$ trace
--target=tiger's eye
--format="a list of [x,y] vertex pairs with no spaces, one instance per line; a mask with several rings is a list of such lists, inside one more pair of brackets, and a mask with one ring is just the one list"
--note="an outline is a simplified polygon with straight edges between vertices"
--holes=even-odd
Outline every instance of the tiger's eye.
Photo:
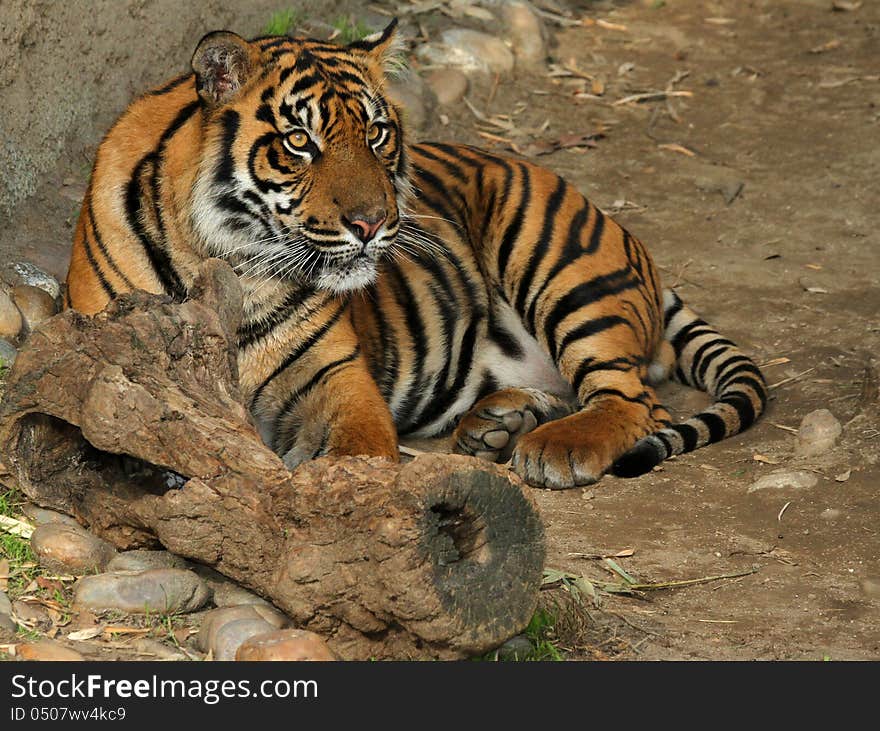
[[368,141],[372,143],[376,142],[382,134],[382,128],[379,124],[374,124],[369,127],[367,134]]
[[304,148],[309,143],[310,139],[306,133],[300,130],[292,132],[288,135],[287,139],[290,145],[295,148]]

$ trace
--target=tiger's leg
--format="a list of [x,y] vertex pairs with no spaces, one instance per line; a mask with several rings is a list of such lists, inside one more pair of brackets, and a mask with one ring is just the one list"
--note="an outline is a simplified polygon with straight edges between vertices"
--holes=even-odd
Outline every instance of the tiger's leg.
[[554,490],[595,483],[615,460],[641,438],[668,425],[670,421],[669,414],[659,402],[653,390],[634,372],[599,379],[595,389],[584,399],[583,408],[577,413],[545,424],[520,438],[513,452],[512,463],[518,474],[530,484]]
[[353,361],[327,370],[278,421],[273,445],[288,468],[292,469],[301,463],[324,455],[343,456],[351,455],[380,456],[396,462],[399,458],[397,435],[390,411],[361,357]]
[[530,388],[508,388],[493,393],[478,401],[463,417],[454,431],[454,449],[456,453],[471,455],[494,462],[504,462],[509,459],[519,438],[535,429],[540,424],[572,413],[572,405],[555,396]]

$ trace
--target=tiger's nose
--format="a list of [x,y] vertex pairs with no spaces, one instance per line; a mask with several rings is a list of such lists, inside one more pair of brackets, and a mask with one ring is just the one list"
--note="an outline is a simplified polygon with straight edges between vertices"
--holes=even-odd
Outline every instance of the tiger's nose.
[[367,243],[374,238],[378,231],[385,222],[387,218],[387,213],[384,208],[368,212],[362,211],[357,211],[342,216],[342,220],[347,229],[356,235],[362,243]]

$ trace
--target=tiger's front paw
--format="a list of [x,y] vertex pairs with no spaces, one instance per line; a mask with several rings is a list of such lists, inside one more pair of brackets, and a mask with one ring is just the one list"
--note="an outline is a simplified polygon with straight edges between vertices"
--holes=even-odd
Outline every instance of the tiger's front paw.
[[554,489],[564,489],[592,484],[599,479],[612,462],[612,455],[609,449],[598,440],[592,439],[581,429],[566,423],[567,419],[546,424],[521,438],[513,451],[512,466],[519,476],[532,486]]
[[460,421],[454,432],[454,449],[456,453],[469,455],[495,462],[505,462],[510,458],[519,439],[533,430],[544,421],[562,416],[570,412],[570,408],[557,398],[531,389],[508,389],[491,394],[480,400]]

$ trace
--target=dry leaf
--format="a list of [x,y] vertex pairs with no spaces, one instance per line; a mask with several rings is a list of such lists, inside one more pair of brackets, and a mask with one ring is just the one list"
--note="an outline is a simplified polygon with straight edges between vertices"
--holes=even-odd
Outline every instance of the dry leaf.
[[815,54],[819,54],[834,50],[841,46],[841,42],[840,39],[834,39],[825,43],[810,49],[810,53]]
[[785,357],[778,357],[764,363],[760,363],[759,367],[764,368],[770,367],[787,363],[791,362],[789,358]]
[[97,626],[73,632],[68,635],[67,639],[78,641],[82,641],[92,639],[103,633],[104,629],[102,626]]
[[763,455],[759,454],[754,454],[752,457],[753,460],[762,463],[772,465],[776,465],[780,464],[780,460]]
[[842,473],[835,476],[835,481],[840,482],[846,482],[850,478],[852,470],[848,469]]
[[603,95],[605,91],[605,85],[603,81],[599,78],[593,78],[591,85],[591,91],[593,95],[599,96]]
[[704,19],[706,23],[717,25],[730,25],[736,23],[735,19],[719,17],[711,17]]
[[841,12],[854,11],[858,10],[863,4],[862,0],[855,1],[835,0],[832,4],[832,10]]
[[679,144],[673,143],[659,144],[657,149],[661,149],[671,151],[691,157],[697,156],[695,152]]

